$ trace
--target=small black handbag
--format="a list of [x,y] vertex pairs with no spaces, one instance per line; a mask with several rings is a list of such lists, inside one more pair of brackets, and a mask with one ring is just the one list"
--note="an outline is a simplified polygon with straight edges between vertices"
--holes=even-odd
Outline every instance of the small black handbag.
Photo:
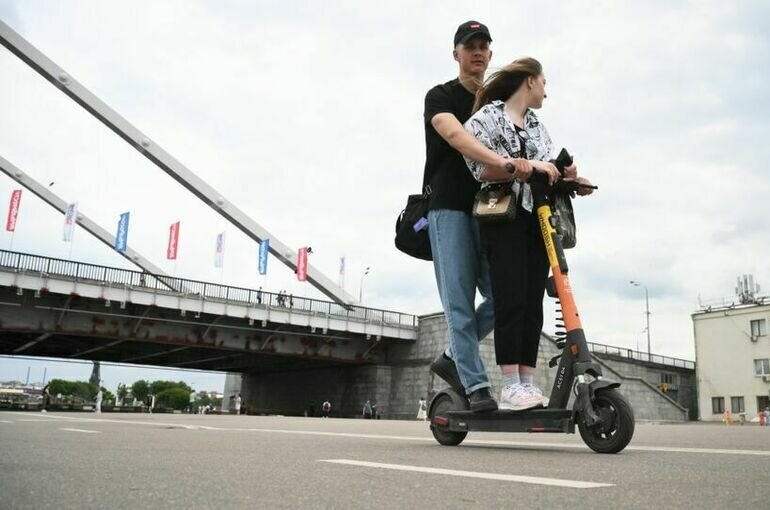
[[431,190],[430,186],[426,186],[423,194],[408,195],[406,206],[397,217],[395,231],[396,229],[395,244],[396,248],[410,256],[420,259],[429,261],[433,260],[428,230],[428,215]]

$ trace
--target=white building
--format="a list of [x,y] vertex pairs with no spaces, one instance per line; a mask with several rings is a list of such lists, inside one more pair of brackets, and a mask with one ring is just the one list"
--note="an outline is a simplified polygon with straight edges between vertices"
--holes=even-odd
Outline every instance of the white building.
[[770,318],[770,298],[754,297],[754,292],[742,292],[739,285],[739,295],[733,303],[723,303],[717,306],[707,306],[692,314],[694,330],[696,361],[696,380],[698,397],[699,419],[703,421],[721,421],[726,410],[731,412],[735,420],[744,412],[747,420],[757,421],[758,411],[770,406],[770,340],[767,323]]

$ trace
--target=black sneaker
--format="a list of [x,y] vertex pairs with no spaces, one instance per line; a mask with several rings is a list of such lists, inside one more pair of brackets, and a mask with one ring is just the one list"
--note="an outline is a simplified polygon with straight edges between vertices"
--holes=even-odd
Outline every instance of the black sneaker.
[[430,365],[430,370],[450,385],[451,388],[461,396],[465,396],[466,394],[465,390],[460,380],[455,363],[442,352]]
[[498,407],[496,402],[491,395],[488,387],[484,387],[472,392],[469,397],[470,405],[470,410],[473,412],[487,412],[496,411]]

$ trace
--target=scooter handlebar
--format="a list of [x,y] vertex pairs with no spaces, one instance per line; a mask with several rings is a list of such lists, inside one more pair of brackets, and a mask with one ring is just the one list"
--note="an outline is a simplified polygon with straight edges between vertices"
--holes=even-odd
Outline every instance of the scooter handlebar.
[[[559,170],[561,177],[555,185],[567,191],[576,191],[580,188],[598,189],[598,186],[580,183],[576,181],[565,181],[563,178],[565,168],[573,164],[573,158],[565,148],[562,149],[556,158],[549,161]],[[509,174],[513,174],[515,169],[512,163],[507,163],[505,167]],[[528,180],[536,179],[540,179],[540,174],[535,174],[534,171]],[[547,180],[543,174],[542,179]]]

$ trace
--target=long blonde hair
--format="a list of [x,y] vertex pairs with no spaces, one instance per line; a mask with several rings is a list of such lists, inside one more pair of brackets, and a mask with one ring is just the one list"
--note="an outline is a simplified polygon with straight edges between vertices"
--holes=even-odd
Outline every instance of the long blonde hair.
[[542,65],[536,59],[529,57],[523,57],[512,62],[491,75],[477,91],[473,109],[473,113],[485,105],[495,100],[505,101],[519,89],[526,78],[540,76],[543,72]]

